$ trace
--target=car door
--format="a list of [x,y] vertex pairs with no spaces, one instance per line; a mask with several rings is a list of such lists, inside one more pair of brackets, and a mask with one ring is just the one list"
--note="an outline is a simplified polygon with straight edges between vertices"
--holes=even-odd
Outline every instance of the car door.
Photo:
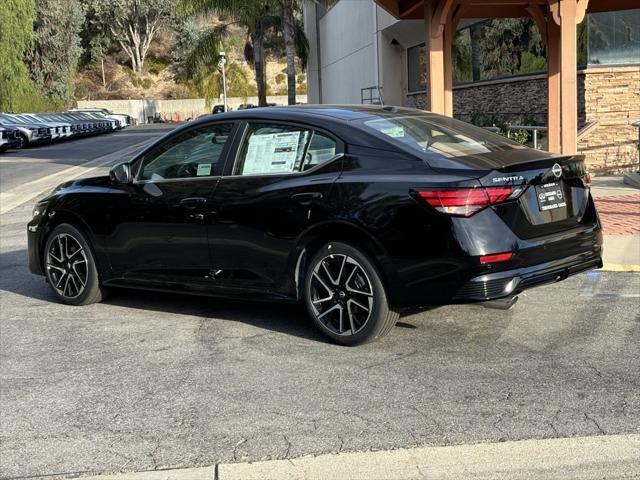
[[211,207],[216,211],[215,220],[209,227],[212,260],[217,284],[229,287],[277,290],[283,287],[287,268],[291,261],[290,254],[300,234],[312,224],[327,217],[327,200],[333,184],[340,174],[343,144],[329,133],[312,128],[290,124],[256,121],[244,123],[236,136],[237,140],[236,155],[228,157],[224,175],[220,180],[212,198]]
[[234,124],[226,122],[196,126],[169,138],[137,161],[133,167],[137,173],[133,182],[116,188],[122,189],[111,213],[112,235],[106,240],[113,276],[129,282],[154,280],[166,284],[192,284],[206,281],[211,266],[207,230],[211,217],[209,201],[216,187],[232,137]]

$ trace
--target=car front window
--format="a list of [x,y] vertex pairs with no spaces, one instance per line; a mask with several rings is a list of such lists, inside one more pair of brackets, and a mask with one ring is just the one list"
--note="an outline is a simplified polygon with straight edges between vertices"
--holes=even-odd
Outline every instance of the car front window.
[[144,159],[138,180],[149,181],[203,177],[216,175],[216,168],[230,135],[234,124],[228,124],[211,125],[190,130],[168,141],[153,152],[149,157]]

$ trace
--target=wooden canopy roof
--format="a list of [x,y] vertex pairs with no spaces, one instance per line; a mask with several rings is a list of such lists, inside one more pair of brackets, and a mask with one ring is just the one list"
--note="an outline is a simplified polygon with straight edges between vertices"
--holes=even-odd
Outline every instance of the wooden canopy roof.
[[[549,9],[549,5],[557,2],[557,0],[458,0],[444,3],[450,3],[462,6],[460,18],[496,18],[531,17],[530,7],[536,5],[545,10]],[[396,18],[401,19],[424,19],[424,6],[425,0],[374,0],[378,4]],[[592,13],[640,8],[640,0],[576,0],[576,2],[586,4],[586,13]]]

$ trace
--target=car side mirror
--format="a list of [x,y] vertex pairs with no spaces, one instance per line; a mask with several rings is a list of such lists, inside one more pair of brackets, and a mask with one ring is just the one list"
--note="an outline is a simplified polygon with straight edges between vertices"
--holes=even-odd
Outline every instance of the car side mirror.
[[111,168],[110,173],[110,177],[113,182],[121,184],[126,184],[132,182],[131,168],[130,164],[125,162],[126,163],[121,163]]

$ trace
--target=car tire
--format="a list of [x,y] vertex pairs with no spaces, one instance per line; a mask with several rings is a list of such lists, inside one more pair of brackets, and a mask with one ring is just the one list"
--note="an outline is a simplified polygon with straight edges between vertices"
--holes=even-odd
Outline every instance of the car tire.
[[25,135],[21,134],[18,134],[17,139],[16,149],[22,149],[27,147],[29,143],[28,139]]
[[47,239],[43,253],[43,262],[45,274],[54,294],[59,301],[66,304],[79,306],[100,302],[105,296],[105,291],[100,284],[95,257],[89,242],[85,234],[75,226],[68,224],[60,224],[54,228]]
[[374,341],[387,335],[397,322],[400,314],[390,306],[388,298],[379,270],[365,253],[356,247],[340,242],[330,242],[318,250],[311,260],[306,271],[303,299],[308,313],[321,332],[332,341],[341,345],[352,346]]

